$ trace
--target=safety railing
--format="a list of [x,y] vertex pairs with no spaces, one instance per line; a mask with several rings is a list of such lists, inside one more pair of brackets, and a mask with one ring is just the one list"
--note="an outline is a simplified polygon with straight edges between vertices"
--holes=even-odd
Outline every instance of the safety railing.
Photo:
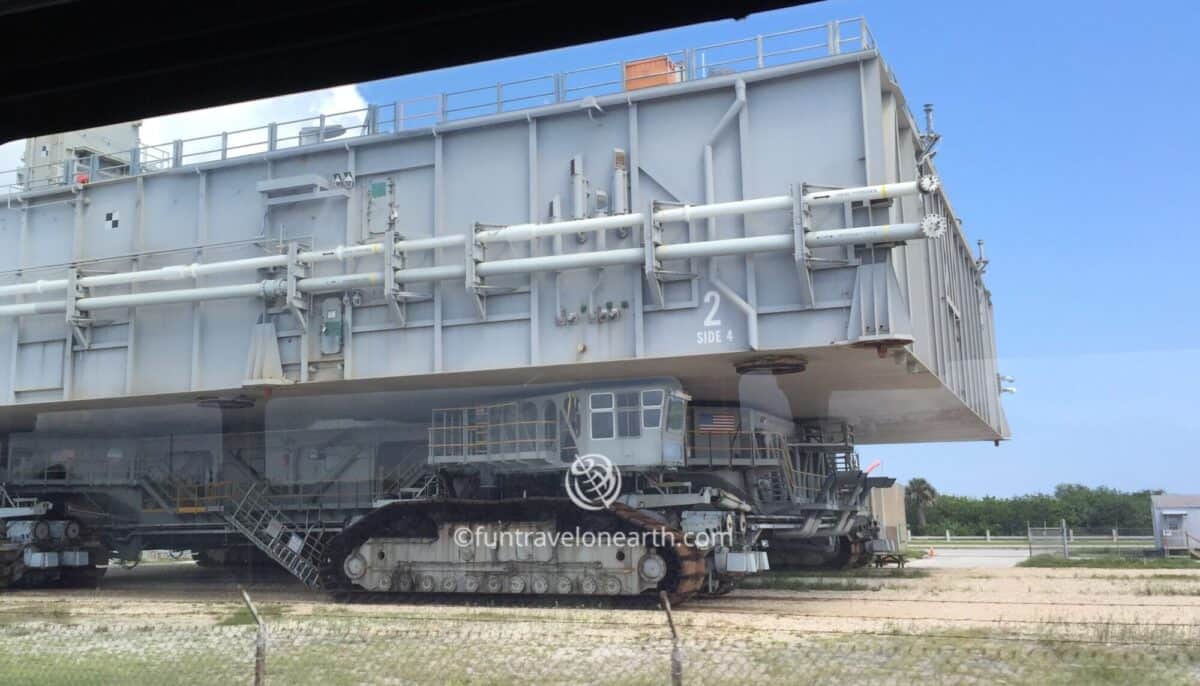
[[697,430],[688,432],[688,437],[691,448],[689,464],[715,466],[740,464],[753,465],[776,465],[786,460],[788,455],[785,436],[779,433],[754,431],[714,432]]
[[434,458],[483,456],[557,451],[556,423],[552,421],[534,420],[481,424],[455,425],[432,427],[428,430],[430,455]]
[[[294,148],[333,139],[395,133],[449,122],[527,109],[673,83],[691,81],[874,49],[876,45],[864,18],[858,17],[664,53],[646,58],[614,62],[518,80],[362,108],[168,142],[144,145],[134,149],[102,154],[96,157],[123,161],[119,164],[93,165],[86,182],[127,175],[155,173],[172,168]],[[0,172],[0,187],[11,194],[80,183],[78,176],[63,171],[62,161]]]

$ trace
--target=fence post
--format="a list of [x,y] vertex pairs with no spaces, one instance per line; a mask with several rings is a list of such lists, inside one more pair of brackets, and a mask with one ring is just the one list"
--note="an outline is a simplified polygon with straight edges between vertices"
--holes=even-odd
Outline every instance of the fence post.
[[945,535],[944,537],[946,542],[950,542],[951,540],[951,534],[949,529],[945,529]]
[[678,642],[678,637],[674,623],[668,594],[664,591],[660,591],[660,598],[664,609],[666,613],[672,641],[671,666],[671,680],[672,686],[682,686],[682,657]]
[[1028,557],[1033,557],[1032,548],[1032,531],[1027,521],[1027,535]]
[[1060,522],[1064,559],[1069,559],[1069,539],[1067,526],[1063,518]]
[[985,540],[990,543],[992,539],[991,538],[990,529],[985,529]]
[[255,650],[255,663],[254,686],[265,686],[266,674],[266,627],[244,587],[238,587],[245,603],[256,623],[257,627]]
[[1119,542],[1118,528],[1113,528],[1112,531],[1112,541],[1114,544]]

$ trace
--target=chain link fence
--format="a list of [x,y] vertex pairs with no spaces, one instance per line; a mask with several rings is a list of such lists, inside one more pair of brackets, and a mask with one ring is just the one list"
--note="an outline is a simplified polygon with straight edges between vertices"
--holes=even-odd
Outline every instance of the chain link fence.
[[[994,629],[967,626],[932,629],[902,620],[868,629],[846,621],[831,621],[818,630],[773,626],[768,612],[753,624],[722,622],[720,614],[676,612],[679,666],[672,668],[673,641],[664,613],[652,609],[603,615],[564,608],[546,610],[533,617],[504,608],[475,608],[465,617],[459,607],[451,617],[433,607],[402,617],[372,612],[371,606],[319,606],[283,612],[274,606],[260,607],[265,630],[261,684],[716,684],[785,683],[826,684],[991,683],[1190,683],[1200,677],[1200,633],[1197,626],[1017,626]],[[138,620],[39,617],[0,624],[0,684],[255,684],[257,627],[250,613],[225,605],[216,621],[189,626],[143,618]]]

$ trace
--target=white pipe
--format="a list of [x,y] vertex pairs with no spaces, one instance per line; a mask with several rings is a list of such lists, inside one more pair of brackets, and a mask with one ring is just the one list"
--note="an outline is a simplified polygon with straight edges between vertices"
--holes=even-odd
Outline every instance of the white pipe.
[[904,241],[929,237],[920,223],[905,223],[907,224],[885,225],[810,232],[805,235],[805,243],[809,248]]
[[465,267],[460,265],[444,265],[431,267],[404,269],[395,271],[395,283],[411,283],[461,279],[465,278]]
[[[326,250],[300,252],[297,257],[298,261],[305,263],[315,263],[329,261],[337,261],[379,254],[383,253],[384,246],[381,242],[363,245],[349,246],[339,246]],[[285,258],[282,264],[286,264],[286,256]]]
[[738,201],[672,208],[659,211],[654,214],[654,220],[661,223],[681,221],[686,222],[704,218],[766,212],[792,208],[793,201],[790,195],[782,195]]
[[818,206],[838,204],[855,201],[868,201],[913,195],[926,192],[930,189],[936,188],[936,177],[926,177],[922,180],[843,189],[816,191],[809,193],[804,196],[805,203],[810,206]]
[[13,296],[31,294],[40,294],[55,291],[60,291],[66,288],[67,284],[67,279],[56,279],[54,280],[39,280],[34,282],[0,286],[0,296]]
[[269,280],[255,283],[203,288],[181,289],[120,295],[87,297],[78,299],[75,306],[82,311],[149,305],[202,301],[254,296],[263,297],[272,297],[285,290],[282,281]]
[[330,292],[377,286],[381,284],[383,280],[382,272],[369,272],[322,277],[313,277],[300,280],[297,284],[297,288],[300,292],[309,293]]
[[210,263],[197,263],[169,266],[157,269],[99,275],[80,277],[77,282],[81,287],[101,287],[137,283],[194,278],[202,276],[238,271],[276,267],[286,265],[287,255],[271,255],[259,257]]
[[[267,280],[257,283],[78,298],[75,305],[80,311],[244,297],[274,297],[287,291],[284,280]],[[483,262],[476,268],[480,277],[521,274],[641,263],[644,258],[643,248],[628,248],[593,252],[585,252]],[[940,216],[929,215],[922,222],[818,231],[805,234],[806,247],[820,247],[892,242],[935,237],[945,230]],[[656,256],[662,260],[793,250],[792,234],[767,235],[661,246],[655,249]],[[377,286],[382,282],[382,273],[369,272],[302,279],[296,285],[301,292],[314,293]],[[457,264],[397,270],[395,276],[398,283],[462,279],[466,268]],[[0,317],[65,312],[66,304],[63,300],[0,306]],[[206,265],[187,265],[165,268],[174,274],[200,267],[216,267],[223,270],[244,268],[247,261],[271,261],[281,256],[268,256]],[[354,254],[368,254],[379,246],[354,246],[339,253],[331,251],[308,257],[314,261],[345,258]],[[130,272],[123,276],[150,276],[143,272]],[[162,276],[162,269],[150,271]],[[746,203],[721,203],[725,206]]]
[[[103,287],[139,283],[185,279],[217,274],[285,266],[287,262],[287,255],[269,255],[258,257],[207,263],[197,263],[170,266],[154,269],[79,277],[77,284],[83,287]],[[382,243],[356,246],[339,246],[328,250],[300,252],[297,258],[300,262],[311,264],[380,254],[384,251]],[[0,286],[0,297],[4,297],[64,290],[69,282],[65,279],[55,279],[23,284]]]
[[8,317],[52,313],[60,313],[65,312],[66,307],[64,301],[52,301],[46,302],[28,303],[0,306],[0,317]]

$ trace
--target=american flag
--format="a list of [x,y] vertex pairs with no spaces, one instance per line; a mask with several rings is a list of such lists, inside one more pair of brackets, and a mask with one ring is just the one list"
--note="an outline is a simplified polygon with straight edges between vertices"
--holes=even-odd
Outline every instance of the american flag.
[[737,431],[738,418],[736,412],[720,411],[697,411],[697,431],[703,432],[726,433],[733,433]]

